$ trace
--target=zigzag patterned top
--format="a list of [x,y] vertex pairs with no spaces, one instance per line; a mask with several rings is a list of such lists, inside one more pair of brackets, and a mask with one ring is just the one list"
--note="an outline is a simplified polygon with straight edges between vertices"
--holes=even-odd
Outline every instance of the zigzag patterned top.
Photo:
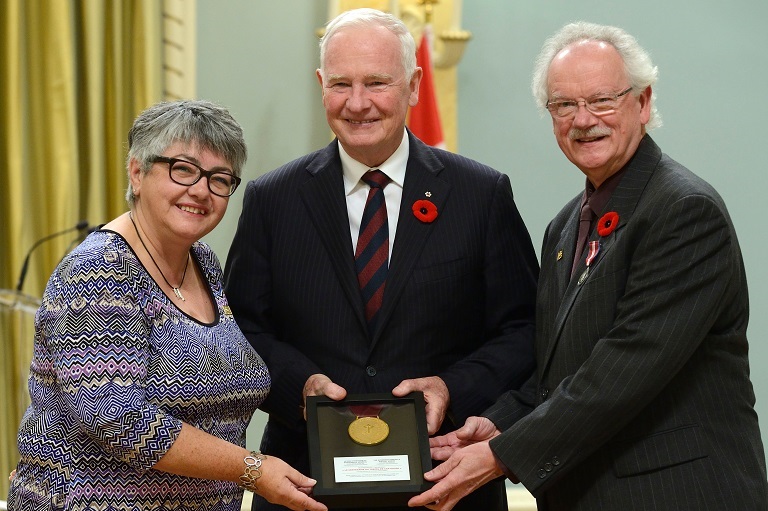
[[245,445],[245,431],[253,413],[269,392],[270,376],[260,356],[252,349],[229,312],[223,291],[221,265],[212,250],[202,242],[193,244],[192,255],[208,282],[217,307],[217,318],[210,324],[201,323],[179,310],[160,289],[123,238],[112,231],[96,231],[59,264],[48,282],[35,322],[34,352],[28,384],[32,401],[21,422],[18,439],[21,460],[9,493],[9,510],[144,510],[148,509],[199,510],[239,510],[243,492],[232,482],[193,479],[150,469],[167,452],[181,430],[181,421],[236,444]]

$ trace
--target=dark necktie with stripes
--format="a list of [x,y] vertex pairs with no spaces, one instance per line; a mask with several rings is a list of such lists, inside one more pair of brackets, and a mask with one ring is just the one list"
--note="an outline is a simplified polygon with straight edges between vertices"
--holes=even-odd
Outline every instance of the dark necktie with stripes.
[[386,174],[377,169],[365,173],[362,178],[370,187],[363,214],[355,254],[355,260],[358,279],[365,310],[365,315],[368,325],[369,333],[374,334],[378,313],[382,303],[388,266],[389,240],[389,232],[386,205],[383,189],[390,181]]

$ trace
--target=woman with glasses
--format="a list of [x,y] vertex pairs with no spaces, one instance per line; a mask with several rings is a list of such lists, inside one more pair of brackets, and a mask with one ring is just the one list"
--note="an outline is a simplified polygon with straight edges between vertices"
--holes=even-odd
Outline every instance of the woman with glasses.
[[314,483],[281,460],[245,450],[245,429],[253,413],[269,392],[270,375],[259,355],[249,345],[234,320],[222,290],[220,261],[201,239],[219,223],[238,184],[247,153],[240,126],[225,109],[205,101],[180,101],[156,104],[139,115],[129,133],[127,211],[91,234],[59,264],[48,282],[36,321],[35,348],[28,381],[32,402],[22,420],[17,440],[21,457],[9,494],[9,509],[108,509],[112,510],[173,509],[240,510],[243,487],[289,509],[322,511],[327,508],[307,496]]

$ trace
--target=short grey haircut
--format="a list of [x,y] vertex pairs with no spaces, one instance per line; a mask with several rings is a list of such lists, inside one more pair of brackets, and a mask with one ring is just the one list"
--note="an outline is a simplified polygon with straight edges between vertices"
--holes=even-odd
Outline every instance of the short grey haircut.
[[[570,45],[578,42],[589,41],[595,41],[608,43],[616,49],[623,61],[626,74],[635,95],[656,82],[659,70],[654,66],[648,53],[639,44],[635,38],[620,28],[581,21],[577,21],[564,26],[552,36],[546,40],[535,62],[531,87],[533,95],[538,106],[544,110],[549,97],[548,78],[550,64],[558,53]],[[649,120],[645,127],[648,130],[661,126],[661,118],[656,107],[656,95],[654,91],[651,98],[651,108]]]
[[325,79],[325,59],[328,42],[340,29],[351,27],[384,27],[397,36],[401,44],[401,58],[406,80],[410,81],[416,69],[416,46],[413,37],[403,22],[391,14],[368,8],[360,8],[343,12],[327,24],[325,33],[320,40],[320,73]]
[[225,108],[205,100],[179,100],[181,101],[160,102],[144,110],[135,120],[128,134],[128,146],[127,167],[129,175],[126,199],[131,208],[135,202],[135,197],[130,180],[130,161],[134,159],[138,162],[142,173],[146,174],[152,166],[154,156],[161,155],[167,148],[176,143],[196,145],[217,155],[229,163],[235,176],[240,177],[247,158],[247,148],[244,140],[242,128]]

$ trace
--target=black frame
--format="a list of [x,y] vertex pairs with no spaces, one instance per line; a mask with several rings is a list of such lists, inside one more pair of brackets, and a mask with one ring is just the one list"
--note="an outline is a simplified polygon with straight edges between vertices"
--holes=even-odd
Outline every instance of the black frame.
[[[434,484],[423,479],[423,474],[432,468],[423,394],[419,392],[413,392],[399,399],[389,394],[368,394],[350,395],[342,401],[334,401],[324,396],[308,396],[306,406],[311,477],[317,480],[313,493],[314,498],[330,507],[368,507],[405,506],[410,498],[429,489]],[[333,459],[338,456],[384,456],[393,454],[408,455],[410,475],[410,481],[336,482],[333,477]],[[349,407],[365,407],[382,406],[380,417],[390,425],[390,434],[383,443],[373,446],[359,445],[350,439],[345,426],[357,418]]]

